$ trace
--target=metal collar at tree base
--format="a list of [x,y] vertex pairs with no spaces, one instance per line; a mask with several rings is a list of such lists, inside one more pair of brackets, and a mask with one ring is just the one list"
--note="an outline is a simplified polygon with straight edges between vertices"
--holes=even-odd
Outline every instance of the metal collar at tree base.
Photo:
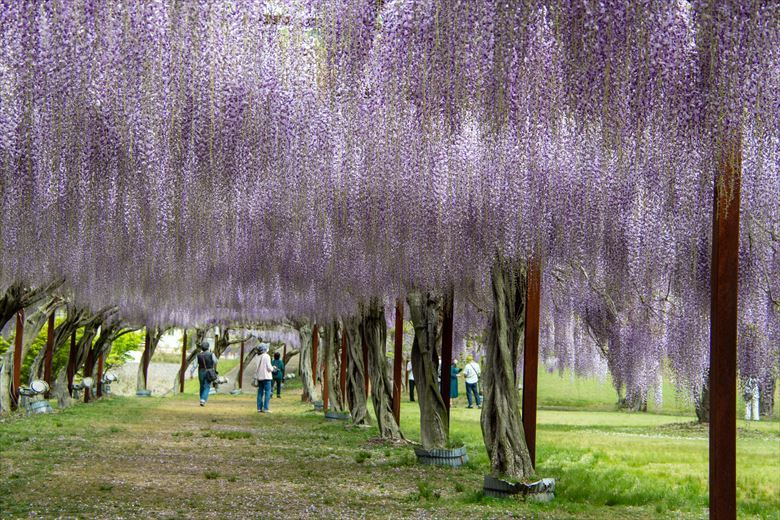
[[515,496],[521,496],[528,500],[540,502],[549,502],[554,498],[555,480],[551,478],[545,478],[532,483],[515,483],[494,477],[490,475],[485,475],[484,479],[483,490],[485,496],[500,498],[509,498]]

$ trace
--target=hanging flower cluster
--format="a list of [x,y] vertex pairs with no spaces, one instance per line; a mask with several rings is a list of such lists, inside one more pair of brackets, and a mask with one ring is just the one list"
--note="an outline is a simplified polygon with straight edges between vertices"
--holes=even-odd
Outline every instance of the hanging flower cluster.
[[[3,2],[0,6],[0,287],[18,281],[36,284],[62,274],[77,303],[96,308],[117,303],[128,321],[171,325],[268,320],[304,315],[323,318],[354,312],[358,303],[378,295],[390,302],[412,287],[488,293],[490,267],[497,254],[518,259],[539,255],[544,259],[544,295],[552,356],[586,372],[600,367],[598,342],[609,346],[611,371],[633,388],[647,386],[666,355],[686,380],[700,379],[706,360],[712,198],[720,149],[738,139],[743,151],[740,313],[744,371],[764,371],[779,343],[780,215],[780,11],[771,3],[728,1],[537,0],[528,2],[475,2],[467,0],[269,0],[265,2],[79,1],[67,2]],[[567,270],[566,284],[551,281],[553,271]]]

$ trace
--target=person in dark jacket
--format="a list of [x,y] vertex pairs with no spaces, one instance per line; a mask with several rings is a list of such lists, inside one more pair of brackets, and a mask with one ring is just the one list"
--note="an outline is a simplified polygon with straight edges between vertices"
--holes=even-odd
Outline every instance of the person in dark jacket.
[[[277,398],[281,398],[281,388],[285,373],[285,366],[283,360],[281,360],[279,352],[275,352],[273,358],[272,362],[273,372],[273,384],[276,389]],[[273,395],[273,386],[271,392]]]
[[217,359],[213,352],[209,352],[210,346],[206,341],[203,341],[200,346],[201,351],[197,356],[198,375],[200,387],[200,406],[205,406],[205,404],[208,399],[209,391],[211,387],[211,383],[206,379],[206,374],[209,369],[216,369],[217,363]]
[[451,399],[455,399],[459,396],[458,381],[458,376],[461,371],[457,366],[455,361],[453,361],[451,367],[451,384],[450,395]]

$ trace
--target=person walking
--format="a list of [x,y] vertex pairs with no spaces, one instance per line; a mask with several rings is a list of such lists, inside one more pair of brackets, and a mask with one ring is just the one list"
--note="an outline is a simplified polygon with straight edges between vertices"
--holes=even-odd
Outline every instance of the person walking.
[[408,361],[407,366],[407,370],[409,389],[409,394],[410,402],[414,402],[415,400],[414,396],[415,386],[414,373],[413,375],[412,365],[411,361]]
[[218,361],[215,355],[210,350],[209,344],[204,340],[200,345],[201,352],[197,356],[197,361],[199,384],[200,406],[205,406],[208,399],[209,393],[212,383],[208,378],[208,370],[216,370],[217,363]]
[[258,413],[270,413],[269,404],[272,391],[272,380],[273,368],[270,357],[268,354],[268,346],[265,344],[260,344],[259,349],[260,355],[256,371],[254,376],[258,383],[257,404],[257,409]]
[[[282,383],[284,379],[285,370],[285,366],[283,360],[281,360],[279,352],[274,352],[274,358],[272,362],[273,372],[273,384],[276,388],[277,399],[281,397],[281,389]],[[271,393],[273,394],[273,386]]]
[[459,394],[458,383],[458,376],[461,371],[457,366],[456,362],[453,359],[451,366],[451,379],[450,398],[454,399],[458,398]]
[[479,394],[478,387],[479,378],[481,374],[481,370],[479,364],[474,361],[473,356],[469,355],[467,357],[467,363],[463,371],[465,379],[466,389],[468,404],[467,408],[473,408],[473,404],[472,395],[473,395],[478,408],[481,408],[481,398]]

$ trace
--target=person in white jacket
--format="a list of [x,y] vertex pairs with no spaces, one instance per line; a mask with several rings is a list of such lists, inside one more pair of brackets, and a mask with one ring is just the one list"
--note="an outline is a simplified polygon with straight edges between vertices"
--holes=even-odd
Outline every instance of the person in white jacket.
[[473,356],[469,355],[467,357],[467,363],[463,371],[465,379],[468,404],[467,408],[473,408],[472,393],[478,408],[481,408],[481,398],[478,389],[478,383],[481,372],[479,364],[474,361]]
[[268,351],[268,346],[265,344],[260,344],[259,348],[260,354],[257,367],[254,376],[257,381],[258,390],[257,397],[257,409],[258,413],[270,413],[269,407],[272,390],[272,385],[273,369]]

